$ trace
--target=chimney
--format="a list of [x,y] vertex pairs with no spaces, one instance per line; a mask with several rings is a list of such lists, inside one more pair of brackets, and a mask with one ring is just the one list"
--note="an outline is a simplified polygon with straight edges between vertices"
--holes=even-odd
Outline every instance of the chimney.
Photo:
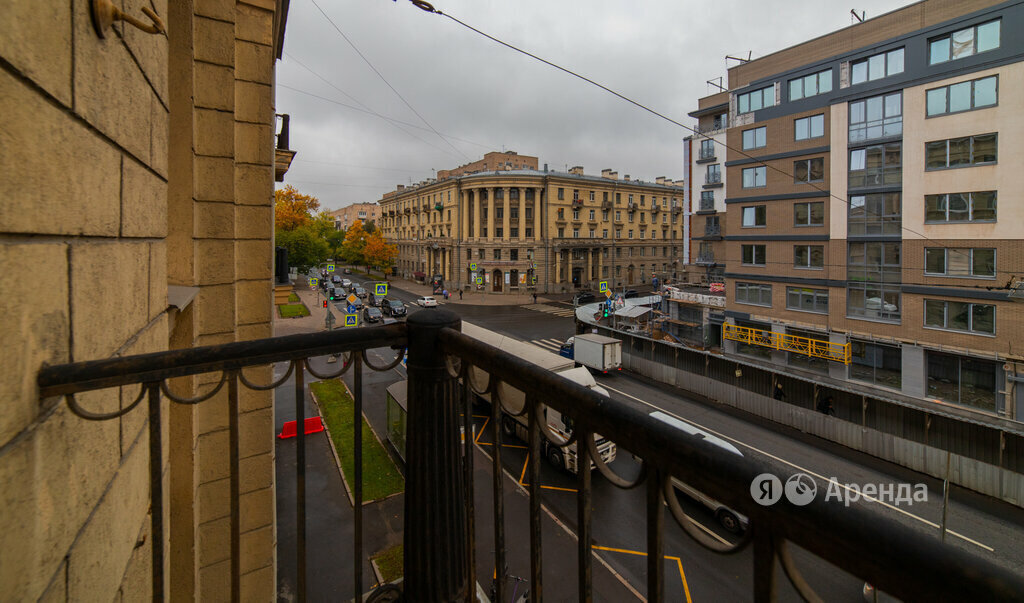
[[625,181],[629,181],[630,179],[630,175],[626,174],[623,179]]
[[544,170],[543,170],[545,173],[548,172],[548,165],[546,162],[544,165]]
[[583,176],[584,174],[584,170],[583,166],[573,166],[573,167],[569,169],[569,173],[575,175]]
[[602,169],[602,177],[608,179],[617,180],[617,172],[609,168],[605,168],[607,169]]
[[399,192],[404,190],[405,188],[405,186],[401,184],[398,185],[396,190],[399,191]]
[[664,185],[666,180],[666,177],[662,176],[658,176],[656,179],[656,183],[660,185]]

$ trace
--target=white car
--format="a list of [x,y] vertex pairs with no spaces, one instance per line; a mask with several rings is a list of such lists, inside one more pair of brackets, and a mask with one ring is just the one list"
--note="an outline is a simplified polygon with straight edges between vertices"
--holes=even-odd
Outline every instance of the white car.
[[416,304],[424,308],[429,307],[435,307],[439,305],[436,299],[431,296],[421,296],[423,297],[418,297],[415,301]]

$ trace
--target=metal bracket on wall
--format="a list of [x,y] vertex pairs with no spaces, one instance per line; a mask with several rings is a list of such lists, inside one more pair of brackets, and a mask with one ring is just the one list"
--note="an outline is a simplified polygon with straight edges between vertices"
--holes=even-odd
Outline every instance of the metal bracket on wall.
[[153,22],[149,25],[125,13],[118,8],[109,0],[92,0],[90,5],[92,22],[95,31],[99,38],[105,39],[107,30],[117,21],[124,21],[145,32],[153,34],[166,34],[166,27],[161,18],[149,7],[144,6],[140,9]]

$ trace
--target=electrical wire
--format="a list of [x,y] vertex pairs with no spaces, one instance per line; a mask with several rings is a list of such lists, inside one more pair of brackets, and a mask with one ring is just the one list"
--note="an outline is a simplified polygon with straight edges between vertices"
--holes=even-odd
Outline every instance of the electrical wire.
[[[794,178],[794,174],[769,164],[746,152],[722,142],[717,141],[698,130],[677,121],[596,81],[504,41],[474,27],[451,15],[438,10],[424,0],[409,0],[413,5],[426,12],[445,17],[466,28],[482,36],[514,51],[525,55],[603,90],[651,114],[691,132],[700,138],[708,139],[732,152],[754,161],[758,164],[790,178]],[[808,186],[849,207],[850,202],[813,183],[803,182]],[[901,224],[901,229],[918,236],[925,240],[935,242],[932,238]],[[942,246],[947,249],[955,250],[955,248]]]
[[316,0],[311,0],[312,3],[324,17],[345,40],[355,51],[360,57],[411,111],[440,138],[454,150],[461,155],[467,162],[471,161],[469,157],[459,149],[452,144],[447,138],[440,133],[408,102],[390,83],[370,61],[363,54],[348,37],[316,2]]

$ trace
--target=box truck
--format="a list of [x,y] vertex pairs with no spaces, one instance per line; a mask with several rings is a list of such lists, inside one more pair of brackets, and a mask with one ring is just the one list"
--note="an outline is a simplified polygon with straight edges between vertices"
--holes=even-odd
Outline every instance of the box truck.
[[622,346],[621,340],[597,334],[586,333],[571,337],[561,346],[560,355],[574,360],[577,365],[584,366],[604,374],[621,370]]

